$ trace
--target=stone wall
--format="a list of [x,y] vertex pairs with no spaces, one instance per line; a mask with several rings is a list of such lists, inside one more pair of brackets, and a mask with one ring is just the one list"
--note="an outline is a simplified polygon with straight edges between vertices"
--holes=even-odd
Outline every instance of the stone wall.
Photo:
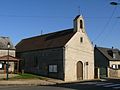
[[120,70],[111,69],[110,67],[109,72],[109,77],[111,77],[120,78]]
[[[64,78],[63,69],[63,48],[56,48],[54,49],[38,50],[34,51],[24,52],[20,54],[20,58],[22,59],[20,65],[21,71],[22,69],[26,72],[27,72],[41,75],[46,76],[57,78],[62,79]],[[57,65],[57,72],[51,73],[49,71],[49,65]]]
[[[81,34],[80,32],[76,32],[76,33],[70,41],[66,44],[65,53],[65,81],[73,81],[78,80],[77,77],[77,64],[79,61],[82,62],[83,66],[83,80],[94,79],[94,50],[88,38],[85,33]],[[80,40],[80,37],[83,37],[83,41],[81,44]]]
[[[0,50],[0,57],[3,56],[8,55],[8,50]],[[14,58],[15,56],[15,50],[9,50],[9,55],[13,56]]]

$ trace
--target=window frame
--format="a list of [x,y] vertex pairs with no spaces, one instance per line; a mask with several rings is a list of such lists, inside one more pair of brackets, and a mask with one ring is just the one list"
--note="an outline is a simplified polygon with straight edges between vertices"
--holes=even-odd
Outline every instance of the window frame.
[[50,64],[48,67],[48,72],[51,73],[57,73],[58,71],[58,65],[56,64]]
[[118,69],[120,69],[120,64],[118,64]]
[[118,69],[118,65],[116,64],[112,64],[112,69]]

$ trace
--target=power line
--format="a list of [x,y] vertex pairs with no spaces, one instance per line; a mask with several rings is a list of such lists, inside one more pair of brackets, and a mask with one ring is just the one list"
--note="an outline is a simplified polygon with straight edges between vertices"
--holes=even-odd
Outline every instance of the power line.
[[100,36],[107,30],[107,28],[111,21],[115,12],[117,7],[116,6],[113,10],[113,11],[109,19],[103,28],[103,29],[99,34],[93,41],[95,41],[99,40]]
[[45,16],[33,15],[0,15],[0,17],[13,17],[18,18],[16,17],[20,18],[18,17],[23,18],[74,18],[70,16]]
[[[46,16],[32,15],[0,15],[0,17],[5,17],[18,18],[61,18],[65,19],[66,18],[75,18],[72,16]],[[108,19],[110,17],[85,17],[83,18],[90,19]],[[81,13],[80,8],[78,12],[79,13]],[[115,18],[116,18],[116,17],[115,16]]]
[[90,54],[94,54],[92,53],[93,51],[91,50],[92,52],[89,52],[84,50],[77,49],[73,47],[69,46],[66,47],[74,50],[77,51],[78,54],[78,51]]

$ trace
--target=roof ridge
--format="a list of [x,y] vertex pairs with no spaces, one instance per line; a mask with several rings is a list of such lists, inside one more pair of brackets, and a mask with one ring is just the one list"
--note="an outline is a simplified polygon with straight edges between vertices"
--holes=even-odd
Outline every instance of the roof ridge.
[[54,32],[52,32],[44,34],[31,37],[23,39],[24,40],[33,39],[34,38],[46,36],[52,34],[58,33],[70,30],[73,30],[73,28],[68,28],[70,29],[61,30]]
[[102,47],[95,47],[97,48],[108,49],[119,50],[118,48],[114,48]]
[[[120,50],[118,49],[116,49],[112,48],[114,49],[110,48],[100,47],[96,47],[97,50],[99,50],[99,52],[103,55],[109,60],[120,60],[120,53],[119,55]],[[113,52],[111,53],[116,52],[117,55],[116,58],[112,58],[114,57],[109,54],[109,50],[111,50]]]

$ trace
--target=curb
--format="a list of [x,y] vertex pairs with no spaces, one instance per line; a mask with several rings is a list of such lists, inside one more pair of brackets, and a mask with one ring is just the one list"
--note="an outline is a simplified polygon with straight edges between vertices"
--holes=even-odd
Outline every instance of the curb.
[[59,83],[48,85],[45,86],[56,86],[68,84],[73,84],[80,83],[89,82],[93,82],[97,81],[95,82],[102,81],[100,79],[97,79],[93,80],[85,80],[77,81],[69,82]]
[[[46,82],[42,83],[29,83],[28,82],[26,83],[21,84],[23,83],[16,83],[18,84],[12,83],[4,83],[6,82],[2,83],[0,81],[0,86],[58,86],[67,84],[71,84],[80,83],[89,82],[93,82],[97,81],[95,82],[102,81],[98,79],[96,80],[83,80],[79,81],[67,82],[63,82],[59,83],[58,81],[58,83],[50,81],[48,81],[45,83]],[[10,81],[9,80],[9,82],[10,82]],[[47,82],[48,82],[48,83],[47,84]]]
[[55,85],[57,84],[0,84],[0,86],[50,86]]
[[35,81],[30,80],[32,81],[28,80],[23,81],[25,80],[21,81],[18,81],[16,80],[14,81],[0,81],[0,86],[40,86],[53,85],[54,84],[55,86],[56,83],[46,81],[42,80],[44,81],[35,80],[37,81],[33,80]]

